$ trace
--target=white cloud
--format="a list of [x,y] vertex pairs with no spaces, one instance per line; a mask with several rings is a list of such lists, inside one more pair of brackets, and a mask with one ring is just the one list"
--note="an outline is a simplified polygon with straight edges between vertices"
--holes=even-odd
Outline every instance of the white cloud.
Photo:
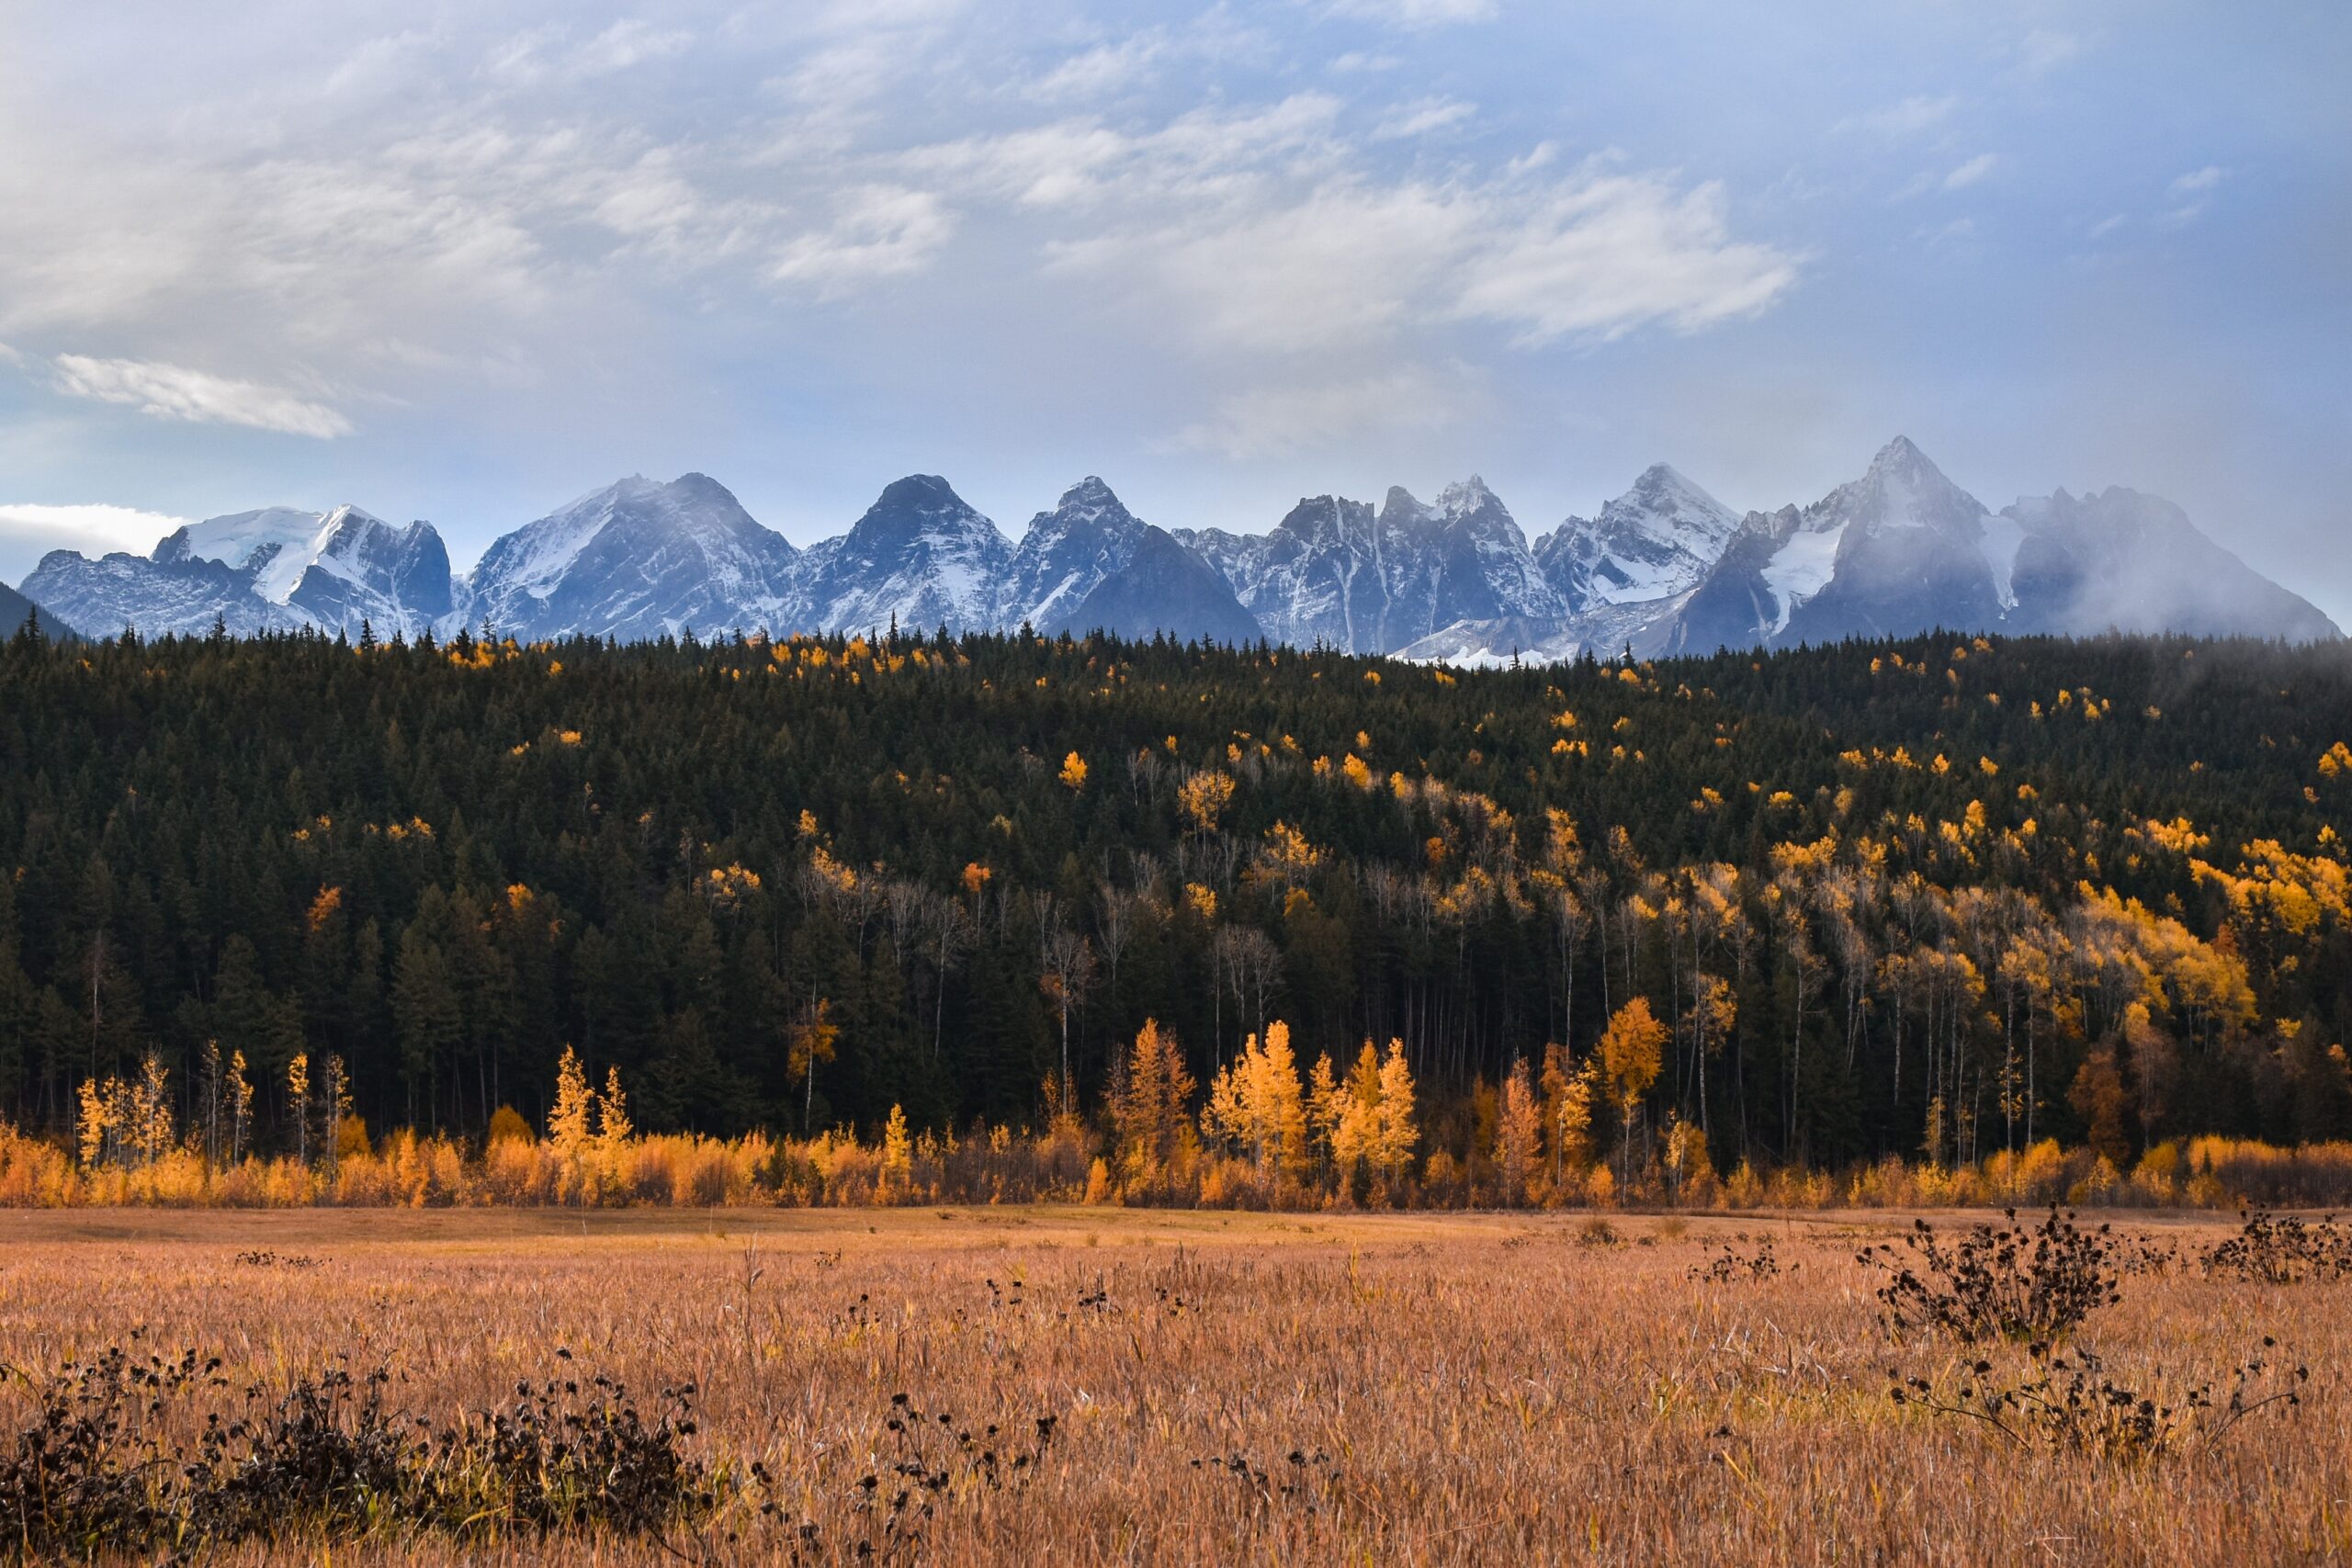
[[1990,175],[2000,162],[1997,155],[1987,152],[1973,156],[1954,168],[1946,175],[1941,183],[1945,190],[1958,190],[1978,184]]
[[187,524],[189,519],[160,513],[103,503],[57,504],[0,502],[0,532],[28,538],[37,537],[53,541],[48,547],[80,547],[95,551],[119,550],[146,551],[164,536]]
[[1254,459],[1381,433],[1435,428],[1462,420],[1478,401],[1476,392],[1419,366],[1408,366],[1382,373],[1340,375],[1314,382],[1254,387],[1219,398],[1212,416],[1181,428],[1171,444],[1176,449],[1204,452],[1237,460]]
[[1051,247],[1055,267],[1138,299],[1140,315],[1180,323],[1184,345],[1267,353],[1336,352],[1449,321],[1474,321],[1513,327],[1522,346],[1579,334],[1609,339],[1656,322],[1687,332],[1764,310],[1793,283],[1799,258],[1771,247],[1729,238],[1721,187],[1710,184],[1681,193],[1660,177],[1606,174],[1589,164],[1548,180],[1524,175],[1480,186],[1411,182],[1385,186],[1345,173],[1323,176],[1301,191],[1282,181],[1242,181],[1193,210],[1155,211],[1154,219]]
[[1069,56],[1027,89],[1028,96],[1049,101],[1087,100],[1114,94],[1148,79],[1152,64],[1168,48],[1164,36],[1152,31]]
[[2050,28],[2035,28],[2029,31],[2018,46],[2018,61],[2022,69],[2031,74],[2040,74],[2058,68],[2081,55],[2087,47],[2086,40],[2075,35]]
[[1374,22],[1410,30],[1488,20],[1498,13],[1497,0],[1329,0],[1327,14]]
[[123,359],[103,359],[70,354],[56,356],[60,389],[71,395],[136,407],[153,416],[197,423],[225,423],[324,439],[348,434],[354,426],[334,408],[274,388],[165,363]]
[[1261,108],[1241,111],[1193,110],[1155,130],[1138,133],[1112,130],[1094,118],[1070,119],[1012,132],[970,138],[913,149],[896,158],[898,171],[911,177],[950,185],[959,192],[1046,209],[1112,202],[1152,208],[1232,193],[1239,181],[1302,162],[1328,164],[1335,154],[1333,136],[1341,104],[1329,96],[1308,92]]
[[585,75],[610,74],[652,60],[672,57],[683,51],[692,41],[692,34],[680,30],[659,30],[630,17],[616,21],[586,44],[579,52],[577,69]]
[[1938,96],[1912,95],[1892,105],[1839,119],[1832,129],[1841,131],[1860,131],[1891,137],[1911,136],[1942,123],[1961,101],[1955,94]]
[[1769,246],[1730,239],[1721,185],[1710,183],[1679,195],[1662,178],[1577,175],[1544,193],[1515,224],[1492,236],[1466,261],[1458,308],[1461,314],[1520,325],[1523,341],[1538,343],[1577,333],[1612,338],[1654,322],[1688,332],[1760,312],[1795,283],[1797,257]]
[[[959,0],[711,12],[664,5],[608,26],[529,6],[487,36],[453,23],[334,52],[364,104],[293,91],[206,118],[165,103],[113,129],[0,95],[0,204],[14,226],[0,252],[0,336],[54,348],[132,344],[153,359],[66,356],[51,371],[62,391],[168,416],[330,436],[353,429],[345,412],[391,402],[482,406],[484,388],[537,385],[583,407],[630,353],[690,360],[710,321],[851,333],[820,308],[929,269],[944,285],[893,296],[919,314],[956,291],[986,289],[991,319],[1033,333],[1082,310],[1104,335],[1203,371],[1170,386],[1264,387],[1267,355],[1309,355],[1273,379],[1307,389],[1456,355],[1465,321],[1529,344],[1658,327],[1688,332],[1767,308],[1791,287],[1802,258],[1731,233],[1724,191],[1686,178],[1569,164],[1550,147],[1427,159],[1410,142],[1484,124],[1475,106],[1445,96],[1274,89],[1394,68],[1409,51],[1296,61],[1217,5],[1195,18],[1048,47]],[[1491,0],[1340,0],[1346,15],[1414,28],[1494,16]],[[1213,401],[1155,393],[1154,428],[1213,429]],[[651,65],[689,52],[697,70],[691,96]],[[1294,25],[1332,9],[1328,0],[1300,0]],[[186,367],[232,365],[245,380]]]
[[27,364],[26,355],[5,342],[0,342],[0,363],[13,367],[21,367]]
[[1132,308],[1136,320],[1163,321],[1186,350],[1292,354],[1351,348],[1374,336],[1386,337],[1419,313],[1423,314],[1476,217],[1464,202],[1421,185],[1383,188],[1340,179],[1302,195],[1261,192],[1050,247],[1053,266],[1066,275],[1090,279]]
[[2087,231],[2086,238],[2092,241],[2099,240],[2125,226],[2129,220],[2123,213],[2110,215],[2093,225]]
[[560,25],[544,25],[513,36],[490,49],[481,67],[492,78],[517,85],[578,82],[615,74],[650,62],[674,57],[691,46],[695,36],[684,30],[657,28],[637,18],[621,18],[585,40],[573,44],[569,28]]
[[784,247],[767,271],[771,280],[808,288],[820,298],[836,298],[875,279],[906,275],[922,269],[953,232],[956,221],[933,193],[901,186],[876,185],[847,192],[834,223],[823,231],[804,234]]
[[1455,100],[1427,98],[1399,107],[1373,131],[1374,141],[1403,140],[1421,137],[1453,127],[1476,115],[1476,105]]
[[2173,204],[2157,220],[2162,227],[2176,229],[2188,225],[2203,215],[2211,204],[2212,194],[2229,175],[2229,171],[2214,165],[2208,165],[2176,177],[2167,187],[2167,196]]

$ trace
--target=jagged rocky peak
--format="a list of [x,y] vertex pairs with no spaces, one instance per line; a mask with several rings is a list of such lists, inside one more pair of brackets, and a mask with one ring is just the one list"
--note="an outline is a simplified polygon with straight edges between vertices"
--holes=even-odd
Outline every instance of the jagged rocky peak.
[[395,526],[353,504],[324,512],[278,506],[217,516],[175,529],[146,558],[117,553],[94,563],[70,552],[53,552],[33,575],[45,602],[85,626],[136,628],[150,635],[204,630],[218,620],[238,633],[300,628],[354,632],[366,621],[381,632],[420,633],[451,609],[452,585],[446,548],[429,523]]
[[1490,504],[1500,505],[1493,492],[1480,476],[1474,473],[1465,479],[1451,483],[1440,491],[1435,509],[1450,516],[1465,516],[1483,510]]
[[1065,491],[1053,509],[1034,515],[1006,570],[999,597],[998,621],[1004,626],[1059,626],[1102,582],[1125,567],[1142,536],[1146,525],[1133,515],[1102,478],[1089,475]]
[[873,547],[913,548],[927,545],[950,548],[1008,547],[996,525],[964,500],[943,476],[917,474],[891,481],[852,528],[847,538]]
[[690,472],[664,484],[635,474],[591,493],[493,542],[470,577],[469,614],[474,621],[524,636],[610,635],[623,639],[657,637],[690,627],[704,631],[775,626],[783,618],[796,547],[752,519],[727,488],[707,475]]
[[1378,521],[1385,526],[1410,525],[1427,521],[1433,515],[1431,510],[1402,486],[1390,486],[1378,512]]
[[1549,581],[1576,609],[1643,604],[1669,598],[1691,589],[1721,557],[1740,526],[1740,517],[1670,466],[1659,462],[1645,469],[1624,493],[1607,502],[1592,521],[1572,516],[1534,544],[1534,552]]
[[991,521],[970,505],[939,475],[911,475],[889,483],[846,535],[811,547],[798,564],[792,617],[796,624],[822,630],[864,630],[891,624],[925,629],[939,626],[960,630],[989,625],[998,581],[1011,555],[1011,546]]
[[1624,529],[1669,533],[1722,544],[1739,526],[1740,516],[1671,466],[1657,462],[1645,470],[1627,491],[1606,504],[1596,521],[1604,534]]
[[1126,509],[1108,485],[1099,476],[1088,475],[1063,492],[1050,515],[1072,520],[1106,521],[1130,518]]
[[916,474],[899,479],[887,485],[861,521],[878,517],[919,516],[968,513],[972,511],[943,476]]
[[1987,509],[1951,481],[1909,438],[1898,434],[1878,452],[1863,477],[1835,491],[1812,511],[1835,513],[1872,529],[1889,526],[1925,526],[1973,535],[1975,520],[1984,515]]

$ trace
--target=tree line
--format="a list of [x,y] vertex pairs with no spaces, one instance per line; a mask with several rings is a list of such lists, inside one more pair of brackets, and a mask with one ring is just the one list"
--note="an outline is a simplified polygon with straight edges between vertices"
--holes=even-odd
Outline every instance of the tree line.
[[1779,653],[1455,671],[1330,652],[1011,635],[594,642],[190,637],[52,644],[28,626],[0,649],[0,1120],[74,1136],[85,1082],[136,1085],[154,1059],[182,1125],[221,1124],[221,1062],[243,1057],[253,1090],[238,1137],[270,1154],[329,1134],[288,1072],[298,1062],[365,1122],[481,1140],[503,1105],[544,1127],[566,1048],[594,1077],[624,1074],[647,1132],[882,1134],[894,1109],[918,1131],[1117,1119],[1147,1021],[1192,1125],[1280,1157],[1292,1134],[1250,1130],[1244,1092],[1279,1031],[1327,1148],[1351,1083],[1369,1111],[1344,1132],[1376,1179],[1380,1075],[1411,1082],[1421,1148],[1496,1149],[1500,1121],[1586,1085],[1596,1149],[1647,1151],[1678,1135],[1715,1167],[1912,1157],[1958,1165],[2053,1137],[2127,1158],[2186,1134],[2312,1142],[2352,1132],[2344,1040],[2352,904],[2336,823],[2352,785],[2352,663],[2342,648],[2183,640],[1919,637]]

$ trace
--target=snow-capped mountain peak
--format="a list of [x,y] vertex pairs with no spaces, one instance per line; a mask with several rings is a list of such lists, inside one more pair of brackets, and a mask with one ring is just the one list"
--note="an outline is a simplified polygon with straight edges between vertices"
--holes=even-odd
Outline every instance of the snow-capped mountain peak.
[[712,631],[771,626],[783,620],[797,550],[787,540],[757,524],[726,488],[706,475],[690,472],[664,484],[635,474],[585,496],[493,542],[469,577],[468,617],[503,633],[544,638],[587,631],[626,638],[652,637],[690,629]]
[[989,625],[996,585],[1012,548],[993,523],[965,502],[940,475],[912,475],[891,482],[846,535],[810,547],[799,562],[795,597],[802,623],[816,629],[862,631],[894,624],[923,632],[942,625],[960,630]]
[[1454,520],[1476,514],[1490,506],[1499,507],[1499,502],[1481,477],[1474,474],[1465,479],[1446,485],[1439,493],[1433,510],[1447,520]]
[[1010,562],[998,599],[998,622],[1008,626],[1059,627],[1101,583],[1125,568],[1142,539],[1147,525],[1134,516],[1099,477],[1089,476],[1066,491],[1052,510],[1035,514],[1029,524]]
[[1635,605],[1665,600],[1690,590],[1712,568],[1739,527],[1739,517],[1669,465],[1659,463],[1645,470],[1627,491],[1605,504],[1592,521],[1572,516],[1533,546],[1547,580],[1574,608]]
[[1129,516],[1126,510],[1113,491],[1100,477],[1089,475],[1066,490],[1059,498],[1052,513],[1046,514],[1071,521],[1101,521]]
[[324,513],[277,507],[187,525],[146,555],[50,553],[22,588],[62,625],[101,636],[129,625],[149,634],[319,630],[447,633],[460,621],[526,637],[659,637],[690,626],[700,632],[1015,627],[1273,641],[1469,662],[1571,657],[1579,649],[1660,653],[1911,634],[1931,627],[2080,635],[2119,629],[2324,638],[2339,635],[2323,614],[2217,547],[2170,503],[2120,488],[2027,499],[1992,514],[1901,436],[1817,502],[1738,519],[1674,467],[1654,464],[1589,521],[1572,516],[1532,548],[1507,506],[1479,477],[1447,485],[1430,505],[1394,487],[1379,507],[1329,494],[1303,500],[1268,533],[1152,528],[1091,474],[1031,520],[1017,547],[935,474],[894,480],[847,532],[801,552],[756,522],[718,481],[693,472],[665,483],[631,474],[495,540],[468,581],[453,583],[440,538],[427,523],[393,525],[353,505]]
[[380,521],[357,507],[345,504],[325,513],[277,506],[210,518],[181,527],[158,544],[152,558],[162,563],[191,558],[215,561],[237,570],[254,570],[255,592],[272,604],[286,604],[310,568],[326,556],[346,525],[381,525]]
[[1840,487],[1806,512],[1806,527],[1815,532],[1856,522],[1871,532],[1891,527],[1926,527],[1973,539],[1987,509],[1948,479],[1912,442],[1899,434],[1878,452],[1862,479]]

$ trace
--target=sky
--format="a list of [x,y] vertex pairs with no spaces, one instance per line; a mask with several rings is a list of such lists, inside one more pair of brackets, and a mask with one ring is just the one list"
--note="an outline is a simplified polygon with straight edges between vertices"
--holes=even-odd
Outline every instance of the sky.
[[145,549],[179,521],[277,503],[433,520],[462,568],[494,536],[625,473],[708,472],[796,542],[842,532],[895,476],[935,471],[1012,534],[1080,475],[1101,473],[1149,522],[1264,531],[1306,494],[1422,493],[1480,473],[1532,536],[1595,508],[1663,459],[1738,510],[1816,500],[1903,433],[1983,502],[2120,483],[2169,497],[2229,548],[2352,625],[2352,6],[1995,0],[1659,6],[1642,0],[1265,0],[1167,6],[1061,0],[803,0],[792,5],[18,0],[0,8],[0,580],[19,581],[47,547]]

